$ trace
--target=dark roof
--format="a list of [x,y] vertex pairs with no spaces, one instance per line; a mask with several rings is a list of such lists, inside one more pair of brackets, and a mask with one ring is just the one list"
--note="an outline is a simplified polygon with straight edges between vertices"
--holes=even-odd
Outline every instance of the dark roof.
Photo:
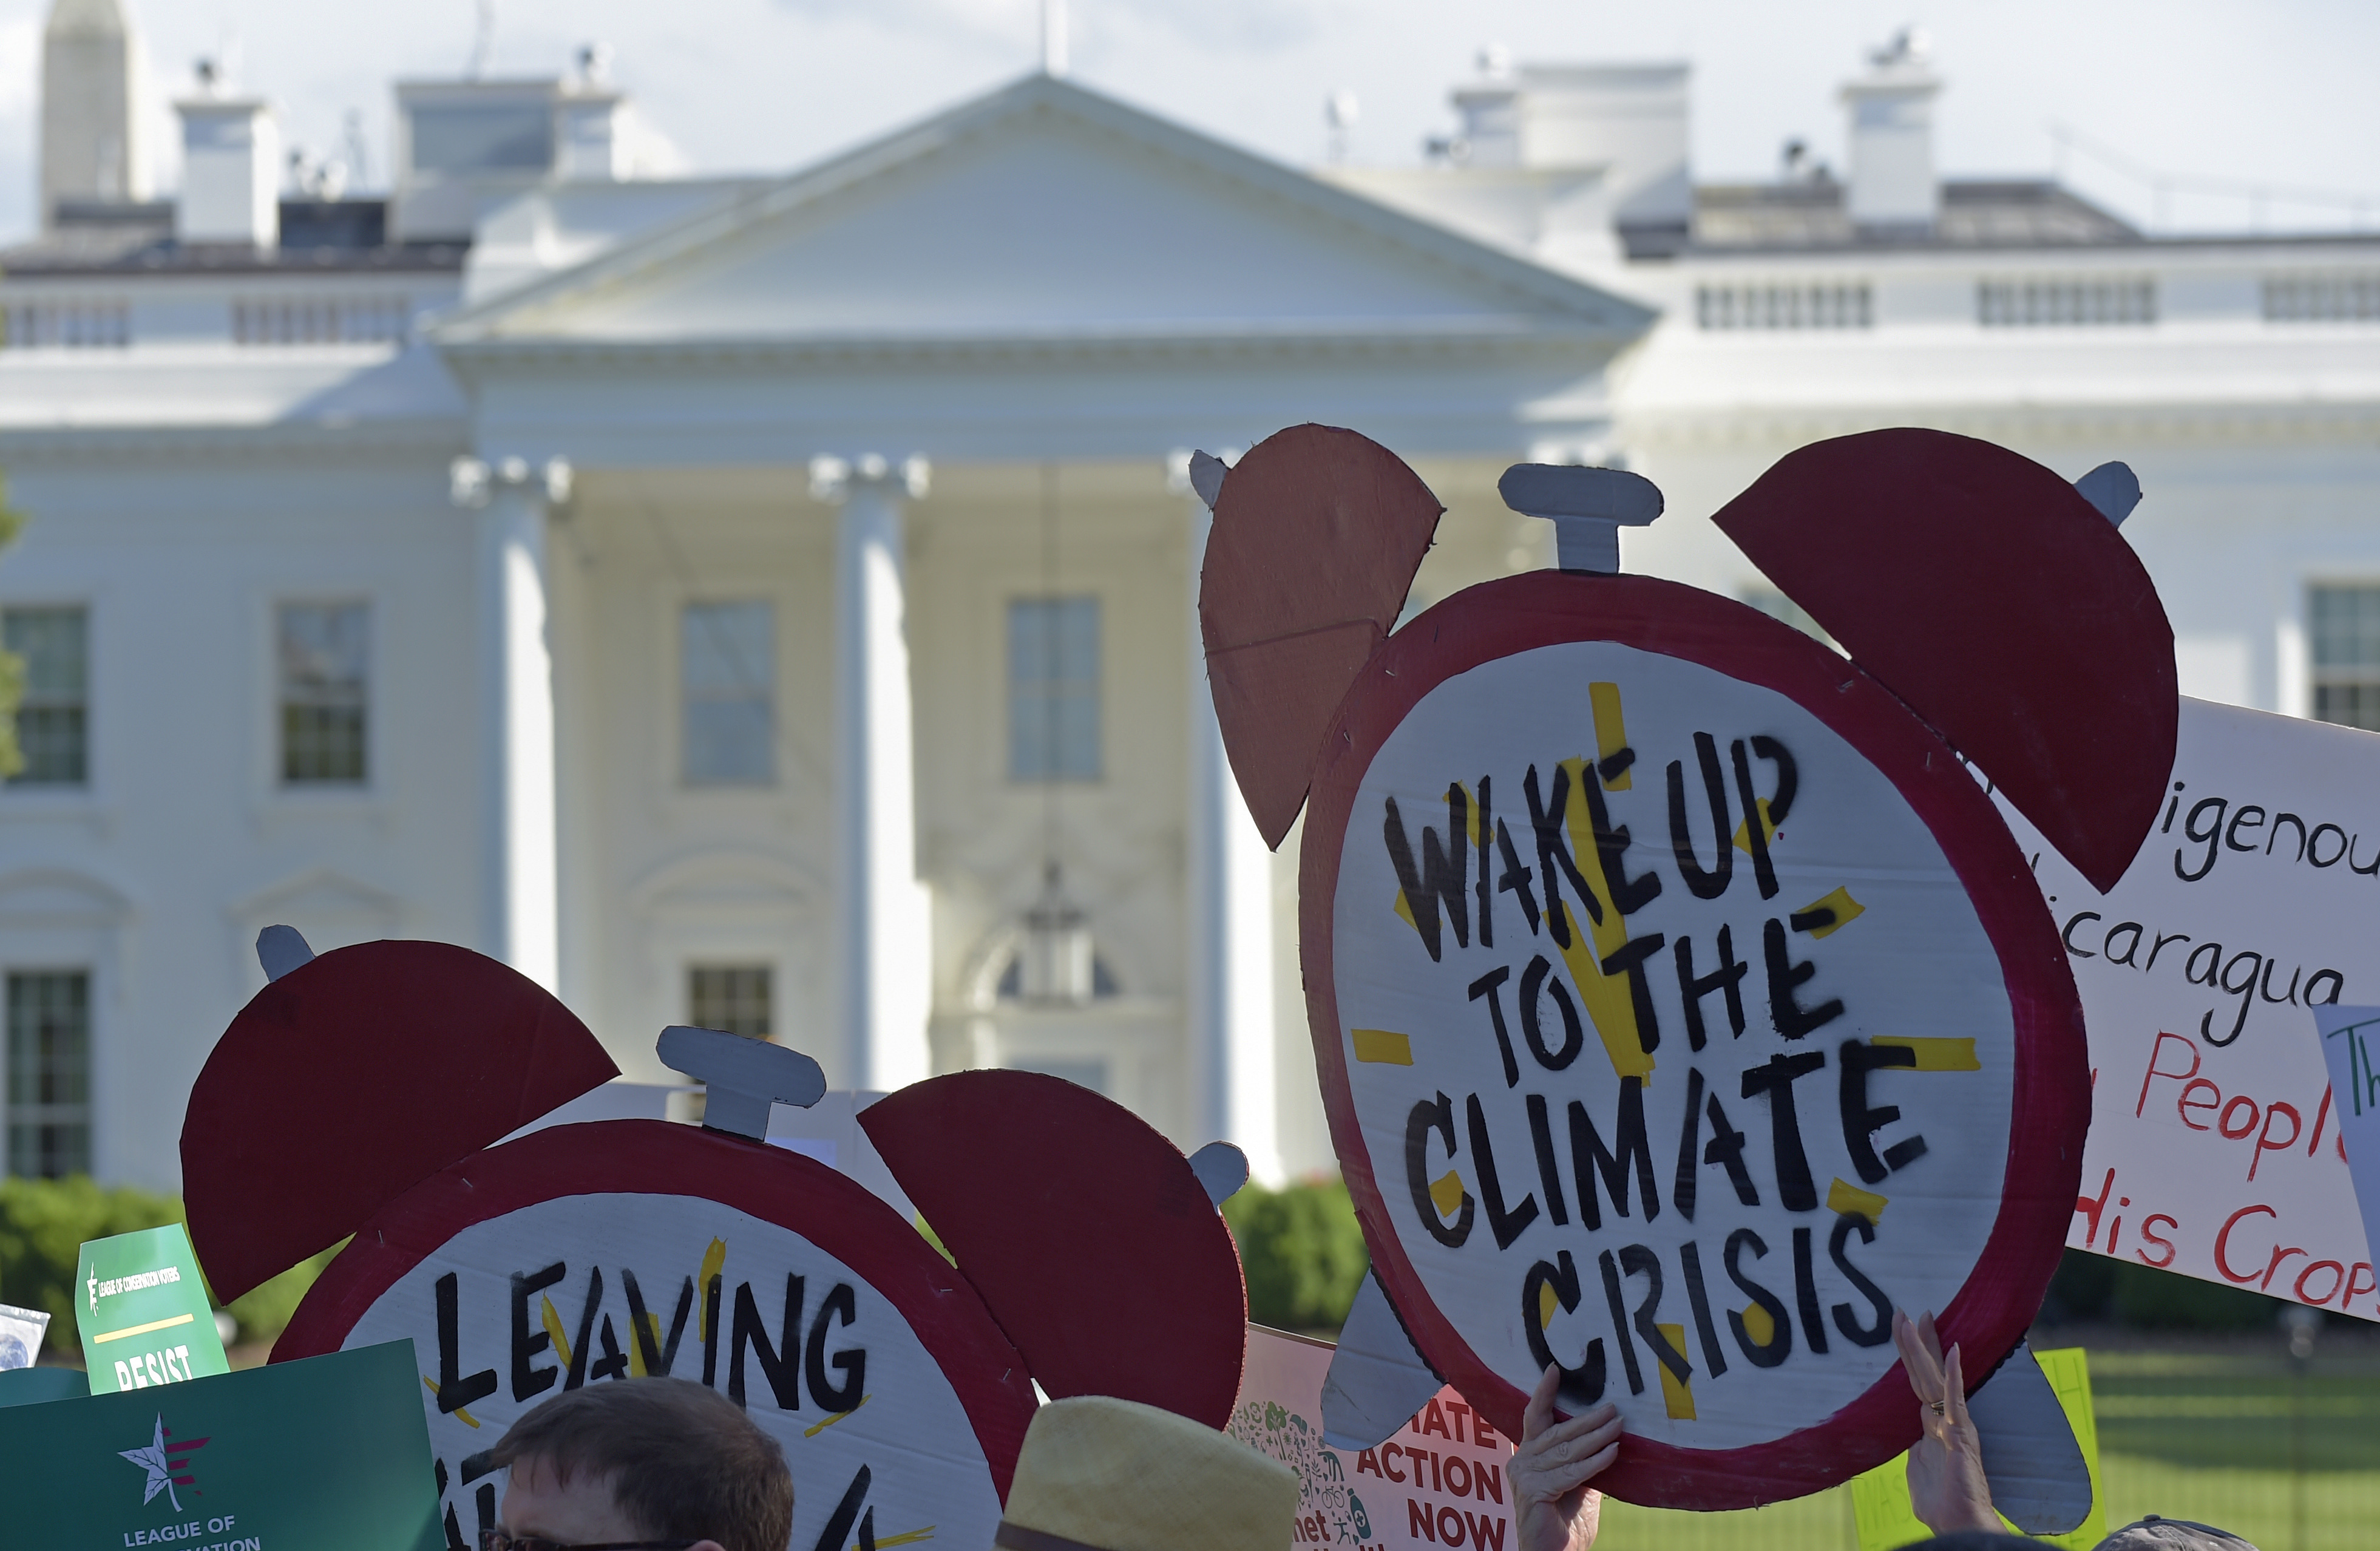
[[107,278],[200,273],[460,273],[468,242],[389,243],[386,236],[385,200],[284,200],[280,201],[281,243],[272,249],[243,244],[189,244],[175,237],[172,202],[61,201],[54,228],[25,243],[0,251],[0,272],[12,279],[53,277]]
[[2051,181],[2014,179],[1944,181],[1939,217],[1931,228],[1855,226],[1846,209],[1844,184],[1823,177],[1771,184],[1705,186],[1695,189],[1695,215],[1688,249],[1700,252],[1906,248],[2034,248],[2138,245],[2148,240],[2136,228]]

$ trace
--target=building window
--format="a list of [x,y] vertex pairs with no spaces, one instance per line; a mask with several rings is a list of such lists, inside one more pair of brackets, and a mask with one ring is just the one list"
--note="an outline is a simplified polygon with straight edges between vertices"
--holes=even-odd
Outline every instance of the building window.
[[2315,719],[2380,732],[2380,586],[2316,586],[2310,589],[2308,617],[2312,648],[2313,712]]
[[2357,273],[2304,274],[2266,276],[2262,283],[2263,317],[2268,321],[2291,322],[2380,321],[2380,271]]
[[1982,327],[2034,327],[2149,325],[2157,321],[2156,282],[2147,277],[1984,280],[1977,284],[1977,319]]
[[276,615],[282,781],[288,785],[360,784],[368,775],[369,606],[361,603],[281,605]]
[[79,607],[11,608],[0,616],[0,647],[22,660],[24,675],[23,693],[16,717],[16,735],[24,764],[7,782],[11,786],[80,786],[88,782],[88,612]]
[[1013,600],[1008,617],[1009,697],[1009,768],[1011,780],[1023,782],[1101,780],[1102,773],[1100,710],[1100,605],[1096,596]]
[[1703,330],[1825,330],[1873,328],[1872,293],[1867,282],[1716,285],[1696,287],[1696,321]]
[[245,346],[316,345],[394,343],[407,338],[412,311],[404,297],[326,297],[289,296],[240,298],[232,303],[233,343]]
[[688,786],[773,784],[776,775],[774,610],[769,601],[689,602],[681,614],[682,777]]
[[121,349],[130,344],[129,308],[123,300],[93,298],[62,298],[12,303],[0,309],[0,347],[10,349]]
[[772,1034],[772,971],[767,965],[711,965],[688,968],[688,1020],[694,1026],[730,1033],[756,1039],[768,1039]]
[[8,1172],[18,1177],[57,1178],[91,1172],[91,1070],[90,975],[84,970],[9,973],[6,977],[7,1065],[6,1077]]

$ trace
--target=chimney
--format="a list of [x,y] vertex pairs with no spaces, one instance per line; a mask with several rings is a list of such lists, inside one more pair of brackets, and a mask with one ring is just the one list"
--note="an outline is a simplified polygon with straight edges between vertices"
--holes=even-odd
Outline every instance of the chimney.
[[1452,101],[1463,120],[1463,127],[1451,151],[1457,161],[1474,167],[1508,167],[1522,164],[1522,83],[1512,66],[1510,51],[1499,43],[1481,50],[1478,58],[1480,79],[1475,84],[1459,88],[1452,93]]
[[609,79],[610,46],[595,42],[578,49],[575,73],[564,80],[555,105],[555,176],[564,181],[613,181],[625,175],[628,148],[623,124],[624,95],[612,88]]
[[1856,226],[1930,230],[1937,218],[1939,199],[1931,137],[1932,106],[1942,82],[1931,72],[1927,40],[1922,32],[1904,28],[1888,45],[1870,55],[1871,72],[1843,87],[1841,96],[1849,110],[1849,215]]
[[628,149],[622,129],[623,99],[619,93],[581,89],[564,95],[555,104],[556,135],[554,174],[563,181],[613,181],[623,175]]
[[148,167],[141,133],[142,57],[138,42],[118,0],[55,0],[45,23],[42,42],[39,219],[45,229],[55,225],[59,202],[141,201],[149,198]]
[[177,212],[176,236],[184,243],[248,245],[267,248],[278,246],[280,136],[269,105],[259,100],[233,100],[207,97],[176,103],[182,123],[184,155],[183,188]]

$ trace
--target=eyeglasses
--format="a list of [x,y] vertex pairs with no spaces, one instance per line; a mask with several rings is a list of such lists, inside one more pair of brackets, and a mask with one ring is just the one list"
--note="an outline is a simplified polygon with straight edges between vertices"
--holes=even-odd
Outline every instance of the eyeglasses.
[[481,1531],[479,1542],[480,1551],[686,1551],[698,1542],[683,1540],[617,1543],[566,1544],[540,1538],[510,1536],[499,1530]]

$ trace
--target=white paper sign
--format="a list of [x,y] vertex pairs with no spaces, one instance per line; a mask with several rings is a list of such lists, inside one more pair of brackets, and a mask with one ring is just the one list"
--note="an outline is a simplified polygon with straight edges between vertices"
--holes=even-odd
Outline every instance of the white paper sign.
[[1301,1480],[1301,1505],[1292,1531],[1292,1546],[1348,1545],[1392,1551],[1448,1547],[1460,1551],[1507,1551],[1512,1545],[1512,1505],[1505,1474],[1512,1447],[1450,1387],[1442,1389],[1394,1436],[1374,1449],[1343,1452],[1322,1442],[1320,1394],[1334,1350],[1332,1345],[1251,1325],[1239,1397],[1226,1429],[1232,1436],[1290,1466]]
[[2101,897],[2002,799],[2002,813],[2030,859],[2060,929],[2085,1010],[2094,1071],[2094,1114],[2070,1245],[2377,1320],[2374,1270],[2341,1142],[2340,1118],[2308,1009],[2380,1000],[2380,735],[2184,698],[2168,802],[2131,867],[2111,893]]
[[2380,1212],[2380,1072],[2375,1072],[2375,1058],[2380,1058],[2380,1007],[2336,1007],[2317,1008],[2315,1021],[2336,1101],[2336,1115],[2359,1202],[2367,1241],[2374,1237],[2374,1212]]

